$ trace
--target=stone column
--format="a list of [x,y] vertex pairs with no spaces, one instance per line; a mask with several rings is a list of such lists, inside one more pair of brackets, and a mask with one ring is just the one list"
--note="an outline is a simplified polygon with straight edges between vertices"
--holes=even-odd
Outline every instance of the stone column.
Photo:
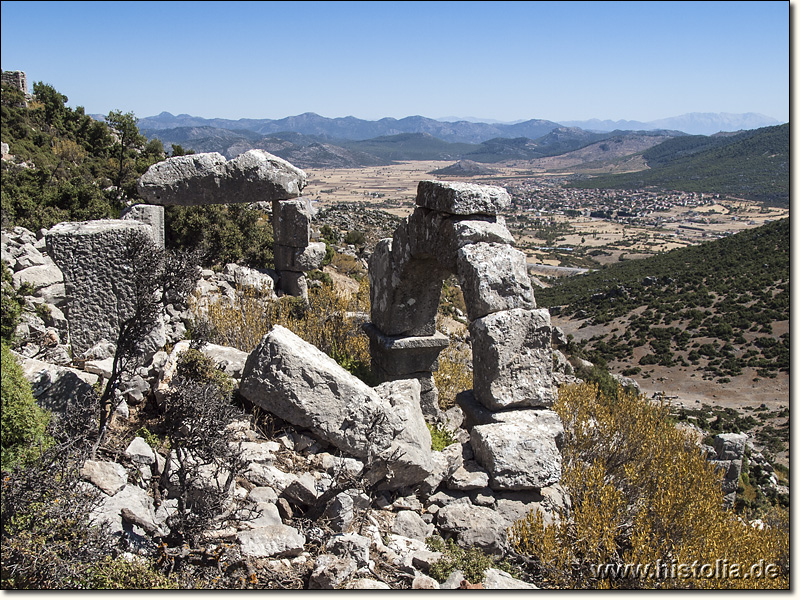
[[286,294],[307,299],[308,289],[304,272],[320,268],[325,255],[326,248],[324,242],[310,243],[311,221],[311,214],[308,200],[301,198],[293,200],[274,200],[272,204],[273,210],[272,220],[275,244],[274,249],[275,268],[280,278],[280,289]]

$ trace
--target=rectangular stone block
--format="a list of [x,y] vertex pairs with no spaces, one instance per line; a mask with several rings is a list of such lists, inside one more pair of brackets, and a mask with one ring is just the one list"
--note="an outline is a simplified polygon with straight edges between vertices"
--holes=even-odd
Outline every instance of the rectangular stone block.
[[527,269],[525,254],[507,245],[481,242],[463,246],[458,251],[457,267],[469,319],[474,320],[495,312],[517,308],[535,309],[535,301]]
[[473,360],[473,389],[476,399],[490,410],[497,410],[522,407],[551,407],[554,401],[551,337],[552,331],[549,312],[545,309],[532,310],[513,309],[491,314],[471,323],[469,327],[472,340]]
[[[64,274],[64,283],[69,300],[65,312],[70,329],[70,336],[74,354],[79,355],[103,339],[116,342],[121,323],[132,315],[135,308],[135,288],[132,280],[130,260],[126,255],[129,235],[143,235],[152,241],[152,227],[138,220],[98,220],[94,221],[71,223],[61,223],[50,229],[46,235],[48,253]],[[162,346],[166,343],[162,318],[153,327],[151,339],[147,341],[148,351]]]
[[165,223],[163,206],[144,204],[135,204],[122,211],[121,218],[125,220],[133,219],[147,224],[152,227],[154,240],[157,246],[163,250],[165,247],[165,236],[164,231]]
[[473,448],[476,460],[490,475],[490,487],[496,491],[540,489],[558,482],[561,476],[562,462],[560,447],[563,443],[563,425],[557,414],[550,410],[517,410],[504,413],[509,420],[472,427],[470,442]]
[[272,219],[275,243],[279,245],[300,248],[305,248],[309,243],[311,231],[311,216],[308,204],[304,198],[295,200],[275,200],[272,205],[273,209]]
[[280,271],[284,270],[301,272],[308,271],[320,268],[325,257],[326,247],[324,242],[309,243],[305,248],[298,248],[290,246],[285,246],[276,244],[274,247],[275,268]]
[[458,182],[420,181],[415,204],[437,211],[457,215],[494,215],[508,208],[511,202],[509,194],[504,188]]

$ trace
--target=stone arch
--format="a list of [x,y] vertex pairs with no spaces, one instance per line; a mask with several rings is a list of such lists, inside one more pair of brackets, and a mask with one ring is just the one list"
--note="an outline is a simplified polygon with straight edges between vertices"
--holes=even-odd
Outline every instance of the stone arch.
[[514,240],[499,213],[510,205],[510,198],[504,188],[453,182],[423,181],[419,184],[415,210],[395,231],[393,237],[379,241],[370,260],[371,323],[364,327],[369,336],[374,371],[382,381],[414,377],[420,380],[423,389],[422,404],[425,415],[439,417],[437,393],[432,378],[440,351],[448,345],[447,337],[435,331],[435,319],[443,280],[452,273],[458,276],[464,294],[473,345],[473,393],[475,401],[490,411],[518,408],[548,408],[553,404],[551,334],[549,311],[537,309],[527,270],[525,254],[513,247]]

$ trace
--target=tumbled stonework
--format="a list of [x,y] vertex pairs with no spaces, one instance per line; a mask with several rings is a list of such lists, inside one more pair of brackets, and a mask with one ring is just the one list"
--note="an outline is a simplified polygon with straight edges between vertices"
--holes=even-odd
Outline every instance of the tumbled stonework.
[[[62,271],[67,295],[70,299],[65,312],[70,329],[70,338],[74,355],[80,355],[101,340],[116,340],[121,323],[134,313],[134,285],[125,253],[127,237],[131,235],[145,235],[152,238],[153,232],[151,226],[136,220],[98,220],[85,222],[61,223],[50,229],[45,237],[49,254]],[[164,345],[165,340],[162,320],[155,327],[147,345],[153,350]]]

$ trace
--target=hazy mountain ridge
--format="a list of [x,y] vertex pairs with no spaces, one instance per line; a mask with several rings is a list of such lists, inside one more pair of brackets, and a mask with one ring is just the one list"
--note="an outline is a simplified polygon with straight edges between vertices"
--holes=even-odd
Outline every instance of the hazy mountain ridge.
[[165,111],[156,116],[140,118],[138,127],[153,134],[157,131],[179,127],[198,127],[207,126],[233,130],[247,130],[266,135],[287,131],[341,140],[366,140],[378,137],[406,133],[427,133],[442,140],[454,143],[478,143],[496,137],[539,137],[558,127],[558,123],[535,119],[513,124],[493,124],[462,121],[457,123],[440,121],[419,116],[410,116],[402,119],[386,118],[375,121],[369,121],[353,117],[329,118],[312,113],[306,113],[277,120],[265,119],[207,119],[183,114],[175,116]]
[[632,130],[653,130],[657,129],[678,130],[691,135],[711,135],[722,131],[727,132],[754,129],[781,124],[779,120],[757,113],[732,114],[728,113],[699,113],[695,112],[647,122],[623,120],[618,121],[593,119],[580,121],[564,121],[560,122],[563,126],[578,127],[586,130],[601,132],[617,129]]

